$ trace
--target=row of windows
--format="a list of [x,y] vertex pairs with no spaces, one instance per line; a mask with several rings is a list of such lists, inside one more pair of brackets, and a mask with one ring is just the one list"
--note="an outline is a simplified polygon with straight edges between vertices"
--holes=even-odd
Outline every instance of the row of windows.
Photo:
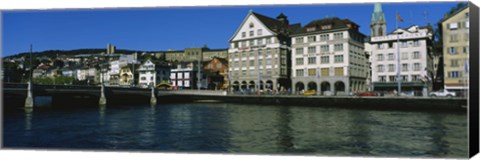
[[[405,48],[411,46],[415,47],[419,47],[421,43],[420,42],[419,40],[414,40],[412,41],[400,41],[400,46],[401,48]],[[393,44],[395,43],[393,42],[389,42],[385,43],[378,43],[377,45],[377,49],[382,49],[386,48],[386,47],[390,49],[395,48]]]
[[[402,82],[403,80],[404,82],[409,81],[409,77],[411,77],[411,81],[422,81],[422,79],[420,75],[410,75],[412,76],[406,75],[401,75],[400,77]],[[395,76],[388,76],[388,81],[391,82],[397,82],[397,75],[393,75]],[[387,82],[387,76],[378,76],[378,81],[381,82]]]
[[[421,69],[421,64],[419,63],[414,63],[412,68],[411,69],[414,71],[420,71]],[[397,67],[395,64],[388,64],[388,72],[395,72]],[[403,63],[401,66],[401,70],[404,71],[409,71],[410,68],[409,67],[410,65],[407,63]],[[380,72],[385,72],[385,65],[377,65],[377,72],[382,73]]]
[[[330,52],[330,45],[321,45],[320,47],[320,51],[321,53]],[[344,49],[343,44],[334,44],[334,51],[343,51]],[[306,53],[317,53],[317,46],[310,46],[312,47],[308,47],[307,50],[308,52]],[[303,47],[301,48],[295,48],[295,54],[300,55],[304,54],[304,49]]]
[[[260,49],[255,51],[245,52],[235,52],[231,55],[234,57],[240,58],[241,55],[241,57],[254,56],[267,56],[265,57],[273,56],[272,53],[272,49],[268,48],[266,49]],[[273,50],[273,51],[275,55],[278,51],[274,49]],[[264,53],[265,51],[265,55]],[[230,60],[231,62],[231,59]]]
[[[258,70],[248,70],[248,75],[247,74],[247,70],[243,70],[234,72],[232,72],[234,76],[243,75],[241,76],[253,76],[262,75],[266,75],[266,76],[274,74],[278,74],[278,72],[273,72],[272,69],[268,69],[262,70],[264,69],[260,69]],[[284,75],[286,74],[286,70],[285,69],[281,69],[281,73]]]
[[[419,51],[413,51],[415,52],[411,53],[411,59],[420,59],[421,57],[421,55]],[[388,53],[387,56],[387,60],[391,61],[395,60],[396,56],[394,53]],[[406,60],[409,59],[409,55],[408,52],[402,52],[401,54],[401,58],[402,60]],[[377,54],[377,61],[384,61],[385,59],[385,58],[384,54]]]
[[448,73],[448,78],[459,78],[463,77],[463,72],[461,71],[451,71],[449,72]]
[[[319,70],[314,68],[309,68],[311,69],[296,69],[295,72],[295,76],[298,77],[303,77],[307,76],[311,77],[315,76],[320,77],[330,76],[330,68],[319,68]],[[334,71],[334,76],[342,76],[344,75],[344,71],[343,67],[335,67],[333,71]]]
[[[264,61],[260,60],[258,60],[255,64],[255,60],[249,60],[249,65],[247,65],[247,61],[243,60],[241,64],[241,65],[245,67],[250,66],[257,66],[258,63],[258,66],[262,66]],[[272,59],[266,59],[265,62],[266,65],[269,65],[276,64],[276,61],[272,61]],[[235,61],[232,66],[233,67],[240,67],[240,65],[239,61]]]
[[451,59],[450,62],[450,67],[460,67],[459,62],[459,61],[463,61],[463,63],[462,67],[463,67],[467,66],[465,65],[468,64],[468,59]]
[[271,44],[273,42],[272,39],[273,38],[264,38],[260,39],[253,39],[246,41],[240,41],[232,43],[235,45],[232,47],[237,48],[239,48],[239,45],[241,49],[242,48],[249,46],[250,47],[254,46],[258,46],[267,44]]
[[[320,37],[319,41],[325,41],[330,40],[330,35],[328,34],[322,34],[318,36]],[[333,39],[344,39],[343,32],[339,32],[337,33],[333,33]],[[307,36],[307,41],[305,42],[314,42],[318,41],[316,34],[311,36]],[[306,37],[298,37],[296,38],[295,39],[295,44],[298,44],[305,43],[304,38]]]
[[[450,42],[452,43],[459,42],[459,39],[462,39],[458,37],[462,37],[460,36],[462,35],[458,34],[451,33],[450,36]],[[469,33],[464,33],[463,36],[463,41],[469,41]]]
[[[257,36],[261,36],[263,33],[262,34],[262,29],[258,29],[257,32]],[[255,34],[254,35],[254,30],[250,30],[252,31],[249,31],[249,37],[253,37]],[[246,32],[242,32],[241,35],[242,33],[242,38],[246,38]]]
[[455,22],[447,24],[447,28],[451,30],[456,30],[462,28],[467,28],[468,30],[469,26],[469,21],[464,21],[466,22]]
[[[344,60],[343,55],[334,55],[334,63],[343,63]],[[325,64],[330,63],[330,56],[321,56],[320,58],[320,62],[321,64]],[[316,64],[317,64],[316,60],[318,59],[315,57],[308,57],[307,60],[309,65]],[[295,65],[304,65],[304,58],[296,58],[295,61]]]
[[469,52],[469,46],[465,46],[463,47],[449,47],[448,49],[448,53],[452,55],[455,55],[460,53],[459,49],[461,49],[464,54],[468,54]]

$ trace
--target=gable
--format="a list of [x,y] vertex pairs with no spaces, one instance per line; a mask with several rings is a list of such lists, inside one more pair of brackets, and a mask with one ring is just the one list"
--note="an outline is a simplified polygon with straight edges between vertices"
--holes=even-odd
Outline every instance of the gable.
[[[240,26],[230,40],[231,41],[236,41],[248,39],[253,39],[253,38],[270,36],[277,35],[265,26],[267,25],[264,24],[256,17],[251,13],[249,13]],[[253,36],[251,36],[250,32],[252,32],[253,30]],[[241,35],[245,33],[245,36]]]

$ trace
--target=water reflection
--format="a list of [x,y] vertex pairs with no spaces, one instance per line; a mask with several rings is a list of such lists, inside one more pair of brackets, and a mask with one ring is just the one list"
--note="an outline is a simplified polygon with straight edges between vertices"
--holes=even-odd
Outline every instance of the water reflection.
[[105,124],[105,118],[106,106],[100,106],[99,109],[99,122],[100,126],[104,126]]
[[25,129],[26,131],[30,131],[32,126],[33,110],[33,108],[26,108],[24,109],[25,113]]

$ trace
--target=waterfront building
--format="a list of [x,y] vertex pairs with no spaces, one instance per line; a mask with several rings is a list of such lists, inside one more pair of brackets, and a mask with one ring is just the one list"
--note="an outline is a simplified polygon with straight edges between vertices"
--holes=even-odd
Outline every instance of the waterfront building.
[[468,63],[469,59],[469,9],[468,5],[464,8],[460,9],[456,12],[444,18],[441,22],[441,26],[440,26],[442,33],[443,44],[444,84],[444,88],[447,89],[456,91],[462,95],[464,95],[462,91],[466,91],[468,88],[468,83],[469,75],[468,71],[469,65]]
[[222,89],[226,89],[228,86],[228,60],[223,58],[214,57],[211,61],[205,63],[203,67],[204,72],[207,80],[208,88],[209,89],[215,90]]
[[[181,62],[172,64],[172,67],[170,71],[170,81],[172,84],[172,86],[176,86],[178,88],[194,89],[203,88],[207,88],[208,83],[207,85],[205,74],[204,75],[201,71],[201,67],[198,65],[202,66],[202,63],[198,63],[198,61],[196,62]],[[200,73],[198,72],[200,69]]]
[[[416,96],[421,94],[424,88],[431,90],[432,85],[431,81],[434,76],[433,65],[433,49],[432,44],[433,36],[431,27],[421,27],[414,25],[407,28],[398,28],[391,33],[384,36],[371,37],[370,43],[372,52],[372,77],[373,87],[375,91],[387,91],[391,92],[398,89],[397,72],[400,67],[400,74],[401,88],[402,92],[415,92]],[[398,51],[399,46],[400,56],[398,57]],[[400,58],[400,64],[396,61]],[[398,38],[400,43],[397,43]]]
[[229,74],[231,86],[229,90],[235,92],[240,91],[267,90],[278,90],[281,88],[288,89],[291,87],[290,72],[290,47],[291,41],[289,35],[300,28],[300,23],[290,25],[287,17],[282,13],[275,19],[250,11],[243,20],[238,28],[229,40],[230,45],[228,51]]
[[[184,62],[197,61],[201,59],[202,62],[209,61],[213,58],[216,57],[223,58],[227,58],[228,54],[227,53],[227,49],[210,49],[205,45],[201,48],[186,48],[183,50],[174,50],[162,51],[155,53],[155,57],[168,62]],[[163,57],[164,59],[160,58]]]
[[141,64],[138,70],[139,74],[139,80],[138,84],[143,87],[150,86],[155,86],[158,84],[162,81],[167,81],[169,76],[170,69],[169,67],[165,65],[161,65],[160,63],[156,64],[152,62],[152,60],[148,59],[150,60],[146,60],[143,64]]
[[346,95],[351,92],[366,91],[366,86],[368,68],[367,64],[368,60],[364,52],[364,42],[365,35],[359,32],[359,26],[355,23],[347,19],[341,19],[334,17],[332,18],[326,18],[312,21],[296,32],[291,35],[292,39],[292,84],[296,93],[304,91],[315,91],[320,95]]
[[134,74],[132,70],[135,66],[131,64],[127,64],[129,65],[122,66],[120,69],[119,74],[119,80],[118,85],[123,86],[130,86],[134,85]]

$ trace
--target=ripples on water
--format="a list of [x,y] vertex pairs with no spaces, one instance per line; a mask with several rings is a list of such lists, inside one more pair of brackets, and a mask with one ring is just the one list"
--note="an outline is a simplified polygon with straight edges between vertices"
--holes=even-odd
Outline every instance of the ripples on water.
[[172,104],[152,106],[120,106],[101,108],[96,107],[76,108],[37,108],[33,111],[19,112],[9,112],[4,114],[4,147],[9,148],[81,149],[88,150],[131,150],[173,152],[251,153],[256,154],[295,154],[349,156],[399,156],[440,157],[467,157],[467,118],[465,113],[419,112],[363,110],[331,108],[290,106],[249,105],[214,103],[196,103],[194,104]]

